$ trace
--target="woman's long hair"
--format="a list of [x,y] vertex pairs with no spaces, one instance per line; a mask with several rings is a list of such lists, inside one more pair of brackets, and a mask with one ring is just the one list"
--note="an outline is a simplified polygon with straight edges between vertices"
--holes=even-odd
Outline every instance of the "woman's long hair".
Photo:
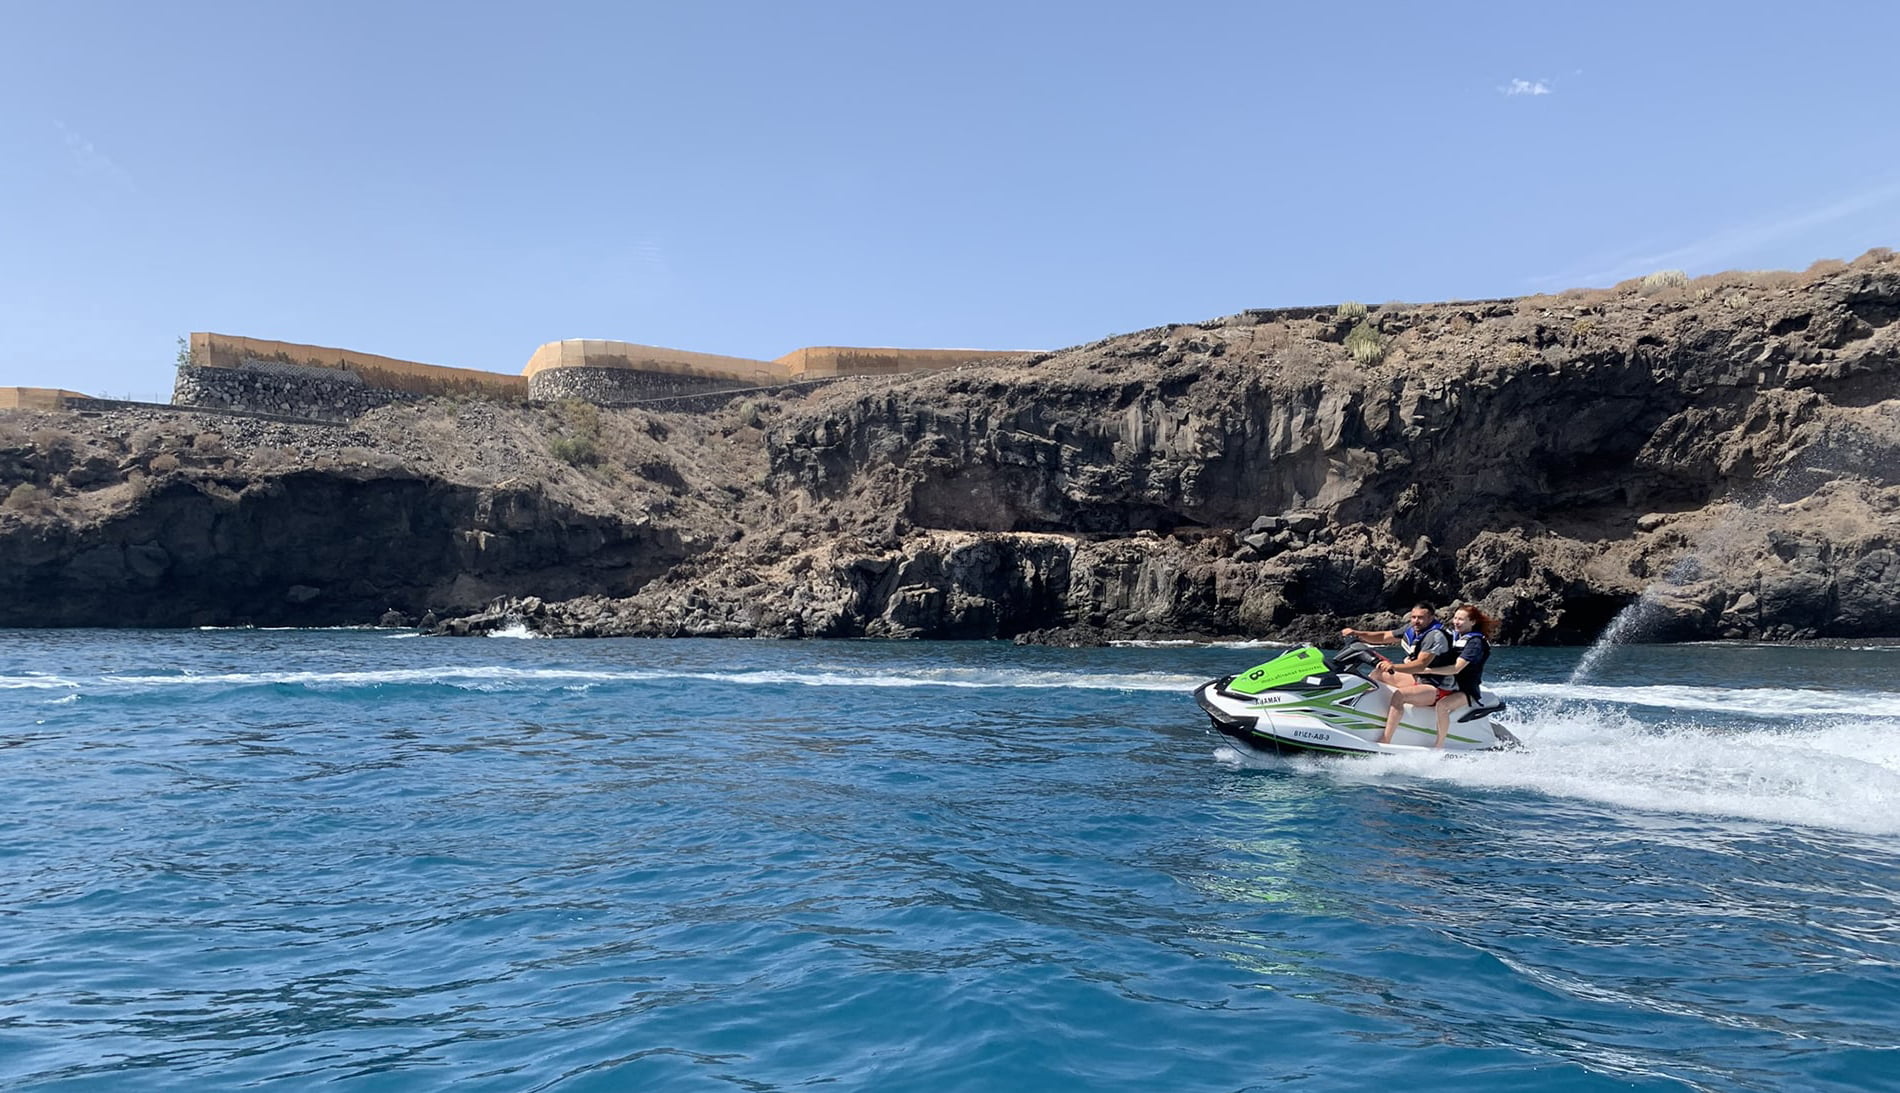
[[1455,611],[1462,611],[1468,614],[1476,624],[1475,628],[1480,632],[1487,641],[1494,641],[1499,622],[1495,617],[1491,616],[1475,605],[1471,604],[1460,604]]

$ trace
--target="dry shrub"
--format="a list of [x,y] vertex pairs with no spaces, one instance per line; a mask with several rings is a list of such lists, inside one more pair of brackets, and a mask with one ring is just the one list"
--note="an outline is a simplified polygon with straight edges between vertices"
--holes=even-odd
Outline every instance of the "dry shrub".
[[1806,269],[1805,273],[1810,276],[1820,276],[1836,274],[1846,270],[1848,266],[1847,262],[1837,259],[1822,259],[1814,262]]
[[151,459],[147,466],[152,474],[167,474],[178,470],[180,466],[180,461],[176,455],[170,452],[164,452]]
[[400,459],[387,453],[359,446],[344,446],[337,452],[338,462],[359,465],[379,469],[392,469],[400,465]]
[[1666,290],[1685,286],[1690,282],[1687,274],[1681,270],[1659,270],[1640,279],[1639,292],[1645,296],[1653,296]]
[[1891,248],[1882,246],[1871,248],[1855,259],[1853,264],[1858,265],[1863,263],[1874,264],[1884,263],[1893,259],[1896,252]]
[[1570,306],[1581,307],[1594,307],[1599,306],[1612,299],[1616,294],[1614,290],[1598,288],[1583,287],[1570,289],[1560,293],[1558,298]]
[[1270,354],[1282,350],[1290,344],[1292,334],[1285,322],[1273,322],[1258,326],[1253,329],[1252,348],[1256,351]]
[[21,483],[12,488],[0,505],[9,511],[25,514],[39,513],[46,509],[48,501],[45,491],[30,483]]
[[782,412],[783,406],[773,399],[745,399],[736,404],[734,411],[740,425],[751,428],[763,428],[768,416]]
[[295,465],[298,461],[297,453],[286,447],[280,446],[258,447],[250,454],[249,465],[256,471],[269,471],[282,469]]
[[1315,348],[1315,343],[1302,339],[1290,342],[1274,354],[1275,360],[1287,371],[1307,372],[1317,369],[1324,363]]
[[193,437],[190,446],[193,451],[207,458],[221,458],[227,453],[222,435],[216,432],[206,432],[197,434]]
[[1347,301],[1339,304],[1336,309],[1336,317],[1343,320],[1354,319],[1363,319],[1368,313],[1369,309],[1365,304],[1355,301]]

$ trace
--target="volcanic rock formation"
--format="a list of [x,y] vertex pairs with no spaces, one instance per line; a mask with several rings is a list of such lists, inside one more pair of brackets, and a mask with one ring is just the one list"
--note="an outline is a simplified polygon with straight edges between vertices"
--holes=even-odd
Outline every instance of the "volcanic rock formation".
[[1797,274],[1729,274],[1513,300],[1268,311],[1132,334],[1023,361],[909,377],[851,379],[795,399],[746,401],[709,415],[529,408],[430,403],[374,410],[346,428],[14,414],[0,429],[0,624],[363,623],[433,611],[448,632],[481,632],[515,619],[550,634],[962,637],[1065,641],[1184,636],[1319,636],[1360,617],[1388,618],[1415,599],[1476,601],[1503,617],[1507,641],[1588,641],[1626,605],[1643,604],[1640,633],[1651,638],[1900,636],[1900,261],[1885,251]]

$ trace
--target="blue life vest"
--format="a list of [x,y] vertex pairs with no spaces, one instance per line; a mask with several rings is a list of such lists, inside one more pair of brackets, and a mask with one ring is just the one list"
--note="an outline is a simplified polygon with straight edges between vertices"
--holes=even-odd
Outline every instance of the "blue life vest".
[[1489,655],[1489,644],[1480,632],[1475,630],[1462,635],[1455,635],[1452,640],[1453,658],[1466,660],[1466,667],[1456,675],[1457,689],[1468,697],[1471,705],[1475,706],[1481,703],[1480,692],[1484,665]]

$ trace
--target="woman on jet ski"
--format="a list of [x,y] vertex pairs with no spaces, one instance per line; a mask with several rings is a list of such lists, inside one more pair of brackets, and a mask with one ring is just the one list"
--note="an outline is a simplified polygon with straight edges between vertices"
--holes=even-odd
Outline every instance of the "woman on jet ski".
[[1451,643],[1456,659],[1449,671],[1456,684],[1456,692],[1439,699],[1435,704],[1437,723],[1436,747],[1443,747],[1447,736],[1452,713],[1461,708],[1480,704],[1483,667],[1490,653],[1489,641],[1495,637],[1498,621],[1474,605],[1463,604],[1454,613],[1451,625],[1453,633]]

